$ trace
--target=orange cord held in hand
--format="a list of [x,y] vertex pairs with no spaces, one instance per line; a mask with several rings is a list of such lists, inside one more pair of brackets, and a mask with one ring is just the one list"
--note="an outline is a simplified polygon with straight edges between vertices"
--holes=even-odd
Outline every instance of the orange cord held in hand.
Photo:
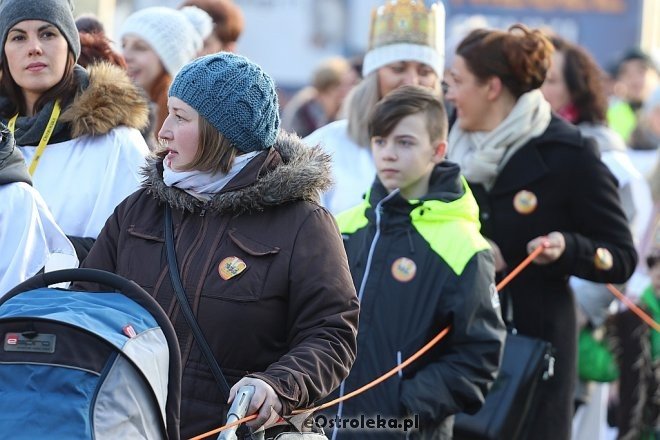
[[510,282],[523,270],[537,257],[539,256],[548,245],[545,241],[532,252],[515,268],[501,281],[497,284],[496,289],[499,292]]
[[[382,376],[356,390],[330,402],[324,404],[310,409],[298,410],[293,411],[292,415],[307,413],[312,413],[329,407],[351,398],[362,393],[388,379],[405,368],[424,354],[448,334],[451,326],[448,326],[440,331],[436,336],[417,352]],[[538,247],[495,287],[499,291],[505,286],[532,262],[542,252],[548,244],[544,243]],[[188,440],[201,440],[230,428],[255,419],[258,415],[254,414],[234,422],[199,435]]]

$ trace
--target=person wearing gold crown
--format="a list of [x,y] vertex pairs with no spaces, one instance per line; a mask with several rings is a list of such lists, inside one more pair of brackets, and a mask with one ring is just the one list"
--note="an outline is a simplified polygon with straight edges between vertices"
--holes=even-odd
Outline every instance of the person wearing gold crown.
[[363,64],[363,79],[352,91],[346,99],[345,108],[347,119],[336,121],[318,129],[303,140],[311,146],[320,144],[333,158],[333,187],[322,195],[322,204],[333,213],[337,214],[360,203],[364,194],[372,184],[376,171],[369,147],[370,142],[367,125],[369,116],[376,103],[391,91],[403,85],[418,85],[430,88],[440,93],[440,83],[444,67],[444,7],[440,1],[427,9],[423,1],[407,0],[392,0],[372,11],[369,45]]

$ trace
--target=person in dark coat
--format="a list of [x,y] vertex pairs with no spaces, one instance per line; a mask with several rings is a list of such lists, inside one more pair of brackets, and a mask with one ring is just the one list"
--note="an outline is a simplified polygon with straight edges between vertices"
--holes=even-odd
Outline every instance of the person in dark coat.
[[260,67],[243,57],[224,52],[199,58],[182,68],[169,89],[168,116],[158,134],[165,147],[148,161],[143,188],[124,200],[109,219],[83,266],[107,270],[132,280],[151,293],[169,315],[179,338],[183,365],[181,424],[181,438],[190,438],[222,425],[228,410],[227,398],[215,382],[179,308],[169,276],[165,249],[164,210],[168,204],[173,212],[174,241],[183,287],[205,337],[231,388],[231,399],[243,384],[257,387],[247,414],[259,414],[249,425],[253,428],[272,425],[274,414],[289,415],[293,409],[309,407],[335,389],[348,373],[355,357],[358,305],[339,231],[331,215],[318,204],[318,194],[329,184],[330,158],[318,148],[307,148],[297,137],[280,132],[277,95],[273,81]]
[[637,257],[628,225],[619,200],[616,180],[599,158],[594,143],[584,138],[576,128],[552,115],[549,104],[539,90],[549,68],[552,51],[552,45],[539,30],[532,31],[521,25],[514,25],[508,31],[474,30],[459,44],[450,72],[448,98],[456,106],[458,118],[449,135],[449,159],[458,162],[474,193],[480,208],[481,231],[491,242],[496,259],[496,269],[502,277],[542,244],[544,249],[534,262],[510,283],[503,293],[512,299],[514,320],[519,333],[544,339],[552,343],[555,351],[554,377],[541,385],[536,409],[530,415],[528,439],[570,439],[576,369],[577,332],[574,298],[567,279],[572,276],[603,283],[623,283],[630,277],[636,265]]

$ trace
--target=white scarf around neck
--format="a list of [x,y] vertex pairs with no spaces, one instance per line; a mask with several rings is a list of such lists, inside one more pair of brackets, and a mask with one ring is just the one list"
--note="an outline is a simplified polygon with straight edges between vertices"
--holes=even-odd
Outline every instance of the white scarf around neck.
[[208,201],[217,193],[225,187],[227,183],[233,179],[252,159],[258,155],[262,151],[255,151],[247,153],[235,157],[232,167],[227,174],[221,173],[211,173],[194,170],[180,172],[172,170],[166,160],[163,160],[163,179],[166,186],[178,188],[201,200]]
[[551,119],[551,108],[539,89],[535,89],[520,96],[510,113],[496,128],[488,132],[465,132],[460,127],[460,119],[456,121],[448,137],[448,158],[460,165],[461,171],[468,181],[483,184],[487,189],[491,189],[499,173],[514,153],[523,146],[531,139],[540,135],[547,129]]

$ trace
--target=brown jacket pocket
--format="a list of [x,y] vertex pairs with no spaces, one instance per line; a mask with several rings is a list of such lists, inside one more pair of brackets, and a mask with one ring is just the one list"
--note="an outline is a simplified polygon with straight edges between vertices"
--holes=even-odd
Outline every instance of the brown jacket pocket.
[[[143,287],[153,287],[165,263],[164,242],[164,236],[148,231],[142,231],[131,227],[126,230],[129,237],[123,244],[122,255],[118,259],[119,263],[124,262],[123,267],[119,268],[121,273],[127,278],[135,282]],[[162,256],[160,258],[156,257],[158,255]]]
[[219,257],[215,266],[217,272],[211,276],[220,277],[220,283],[218,289],[205,289],[201,296],[242,302],[255,301],[260,298],[265,287],[268,272],[280,249],[254,240],[242,234],[235,229],[231,229],[228,233],[228,238],[223,243],[218,252]]

